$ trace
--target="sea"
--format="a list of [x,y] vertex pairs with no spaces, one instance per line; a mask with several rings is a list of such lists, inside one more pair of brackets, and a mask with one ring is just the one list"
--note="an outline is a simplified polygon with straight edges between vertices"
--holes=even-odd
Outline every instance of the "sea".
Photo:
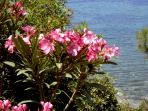
[[148,54],[142,52],[138,49],[137,44],[137,40],[136,38],[137,32],[146,27],[148,27],[148,0],[67,0],[66,4],[68,8],[70,8],[73,12],[70,25],[68,26],[72,27],[82,22],[86,22],[91,30],[98,34],[100,34],[112,45],[116,44],[115,45],[119,47],[120,49],[121,56],[117,58],[116,58],[112,60],[118,64],[119,65],[104,65],[103,67],[105,71],[107,71],[114,81],[114,86],[118,88],[124,95],[127,100],[131,103],[136,106],[140,101],[144,99],[148,99]]

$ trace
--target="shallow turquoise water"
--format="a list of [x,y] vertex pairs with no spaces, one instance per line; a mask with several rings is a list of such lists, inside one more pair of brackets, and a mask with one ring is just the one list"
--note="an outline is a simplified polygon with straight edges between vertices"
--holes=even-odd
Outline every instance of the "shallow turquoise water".
[[136,35],[137,31],[138,31],[144,27],[148,27],[148,0],[69,0],[68,4],[66,5],[72,9],[74,13],[72,18],[71,25],[72,26],[79,23],[83,21],[87,22],[91,30],[92,30],[97,33],[102,34],[103,34],[106,39],[112,44],[116,44],[120,48],[121,56],[119,59],[115,59],[118,64],[117,66],[107,65],[109,66],[104,66],[105,70],[109,72],[114,78],[116,80],[115,82],[115,86],[121,89],[129,100],[134,102],[136,105],[141,99],[148,98],[148,60],[145,59],[147,55],[142,53],[137,49],[136,42]]

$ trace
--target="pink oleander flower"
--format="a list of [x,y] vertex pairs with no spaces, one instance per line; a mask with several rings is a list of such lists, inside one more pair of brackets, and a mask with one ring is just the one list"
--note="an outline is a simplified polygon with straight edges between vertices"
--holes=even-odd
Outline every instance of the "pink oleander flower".
[[64,34],[64,40],[65,44],[66,44],[71,41],[69,35],[71,31],[65,31]]
[[12,6],[11,12],[12,14],[16,19],[17,20],[21,19],[19,18],[26,15],[27,13],[27,12],[22,5],[22,2],[15,2]]
[[107,46],[104,48],[104,52],[103,56],[104,60],[107,60],[115,56],[119,56],[119,48],[114,46],[115,47],[111,47]]
[[74,31],[69,31],[67,36],[69,36],[70,41],[74,43],[81,43],[79,44],[83,43],[82,39],[79,33],[78,33]]
[[61,43],[65,42],[64,41],[64,34],[61,33],[61,29],[55,29],[53,32],[52,30],[50,36],[52,40],[57,41]]
[[85,28],[84,31],[84,33],[82,37],[83,41],[85,45],[89,45],[93,43],[93,41],[94,43],[97,38],[95,34],[91,31],[89,31],[89,30]]
[[30,36],[35,34],[36,30],[36,28],[32,26],[28,25],[24,26],[23,25],[22,29],[27,35],[27,36],[31,37]]
[[69,30],[64,32],[65,37],[65,41],[68,42],[75,42],[79,41],[80,37],[81,36],[77,33],[73,31]]
[[4,101],[0,100],[0,109],[4,108],[3,107],[3,102]]
[[96,38],[90,46],[92,50],[98,53],[100,53],[102,50],[107,44],[107,43],[104,39],[100,38]]
[[82,38],[78,32],[71,31],[69,34],[70,42],[72,44],[76,44],[80,46],[81,48],[82,49],[85,45]]
[[82,48],[79,44],[75,43],[71,43],[68,47],[67,45],[67,50],[68,54],[72,55],[73,56],[77,56],[79,52]]
[[5,110],[8,110],[11,106],[11,104],[9,100],[3,100],[4,102]]
[[22,6],[22,2],[15,2],[13,5],[14,8],[17,9],[21,8]]
[[11,106],[11,104],[9,100],[2,100],[4,101],[0,100],[0,110],[4,111],[8,111]]
[[44,38],[45,37],[44,34],[41,33],[41,35],[40,33],[38,39],[40,40]]
[[5,43],[5,48],[8,48],[8,52],[13,53],[14,51],[15,46],[12,39],[12,35],[10,35]]
[[86,53],[86,60],[87,58],[88,62],[95,61],[99,58],[98,57],[97,53],[90,48],[89,48]]
[[23,16],[27,15],[28,14],[26,10],[22,9],[18,12],[18,15]]
[[12,109],[12,111],[27,111],[27,105],[25,104],[18,104],[17,106],[13,106]]
[[31,45],[30,38],[29,36],[24,37],[23,35],[22,38],[23,40],[26,44]]
[[60,29],[55,29],[53,32],[52,30],[50,34],[50,38],[53,42],[54,41],[62,43],[63,43],[67,44],[65,43],[70,42],[70,39],[68,35],[68,31],[67,31],[63,33],[62,33]]
[[40,103],[43,107],[43,111],[51,111],[53,107],[53,105],[49,102],[45,102],[41,101]]
[[39,40],[39,47],[43,52],[43,53],[47,54],[52,53],[55,49],[54,44],[50,42],[51,41],[46,38],[43,38]]
[[98,44],[103,47],[106,45],[107,45],[107,41],[102,38],[97,38],[94,42],[94,44]]
[[[5,48],[7,48],[9,53],[13,53],[14,51],[15,45],[12,39],[12,35],[10,35],[7,39],[4,45],[5,45]],[[26,44],[31,45],[30,38],[29,36],[20,35],[20,36]],[[17,40],[18,36],[17,34],[15,38],[16,38]]]

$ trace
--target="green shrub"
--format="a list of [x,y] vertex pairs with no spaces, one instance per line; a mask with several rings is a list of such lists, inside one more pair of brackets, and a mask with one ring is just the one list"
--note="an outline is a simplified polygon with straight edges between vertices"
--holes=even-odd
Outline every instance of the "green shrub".
[[138,48],[143,52],[148,52],[148,28],[145,28],[143,29],[137,33],[137,40]]

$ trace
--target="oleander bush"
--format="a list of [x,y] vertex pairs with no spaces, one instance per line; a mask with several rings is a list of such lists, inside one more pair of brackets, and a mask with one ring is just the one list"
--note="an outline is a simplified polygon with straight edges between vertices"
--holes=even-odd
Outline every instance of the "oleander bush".
[[118,47],[109,45],[105,39],[91,31],[85,26],[81,25],[76,28],[70,29],[64,28],[68,25],[71,15],[71,11],[65,7],[65,0],[22,0],[18,1],[8,0],[2,0],[0,3],[0,30],[1,28],[0,37],[0,76],[0,110],[5,111],[11,110],[14,111],[22,111],[26,110],[37,111],[48,111],[52,110],[59,111],[68,111],[66,110],[75,111],[119,111],[119,106],[115,95],[116,91],[113,87],[109,78],[100,66],[103,64],[111,64],[116,65],[116,63],[112,62],[111,58],[119,55]]

